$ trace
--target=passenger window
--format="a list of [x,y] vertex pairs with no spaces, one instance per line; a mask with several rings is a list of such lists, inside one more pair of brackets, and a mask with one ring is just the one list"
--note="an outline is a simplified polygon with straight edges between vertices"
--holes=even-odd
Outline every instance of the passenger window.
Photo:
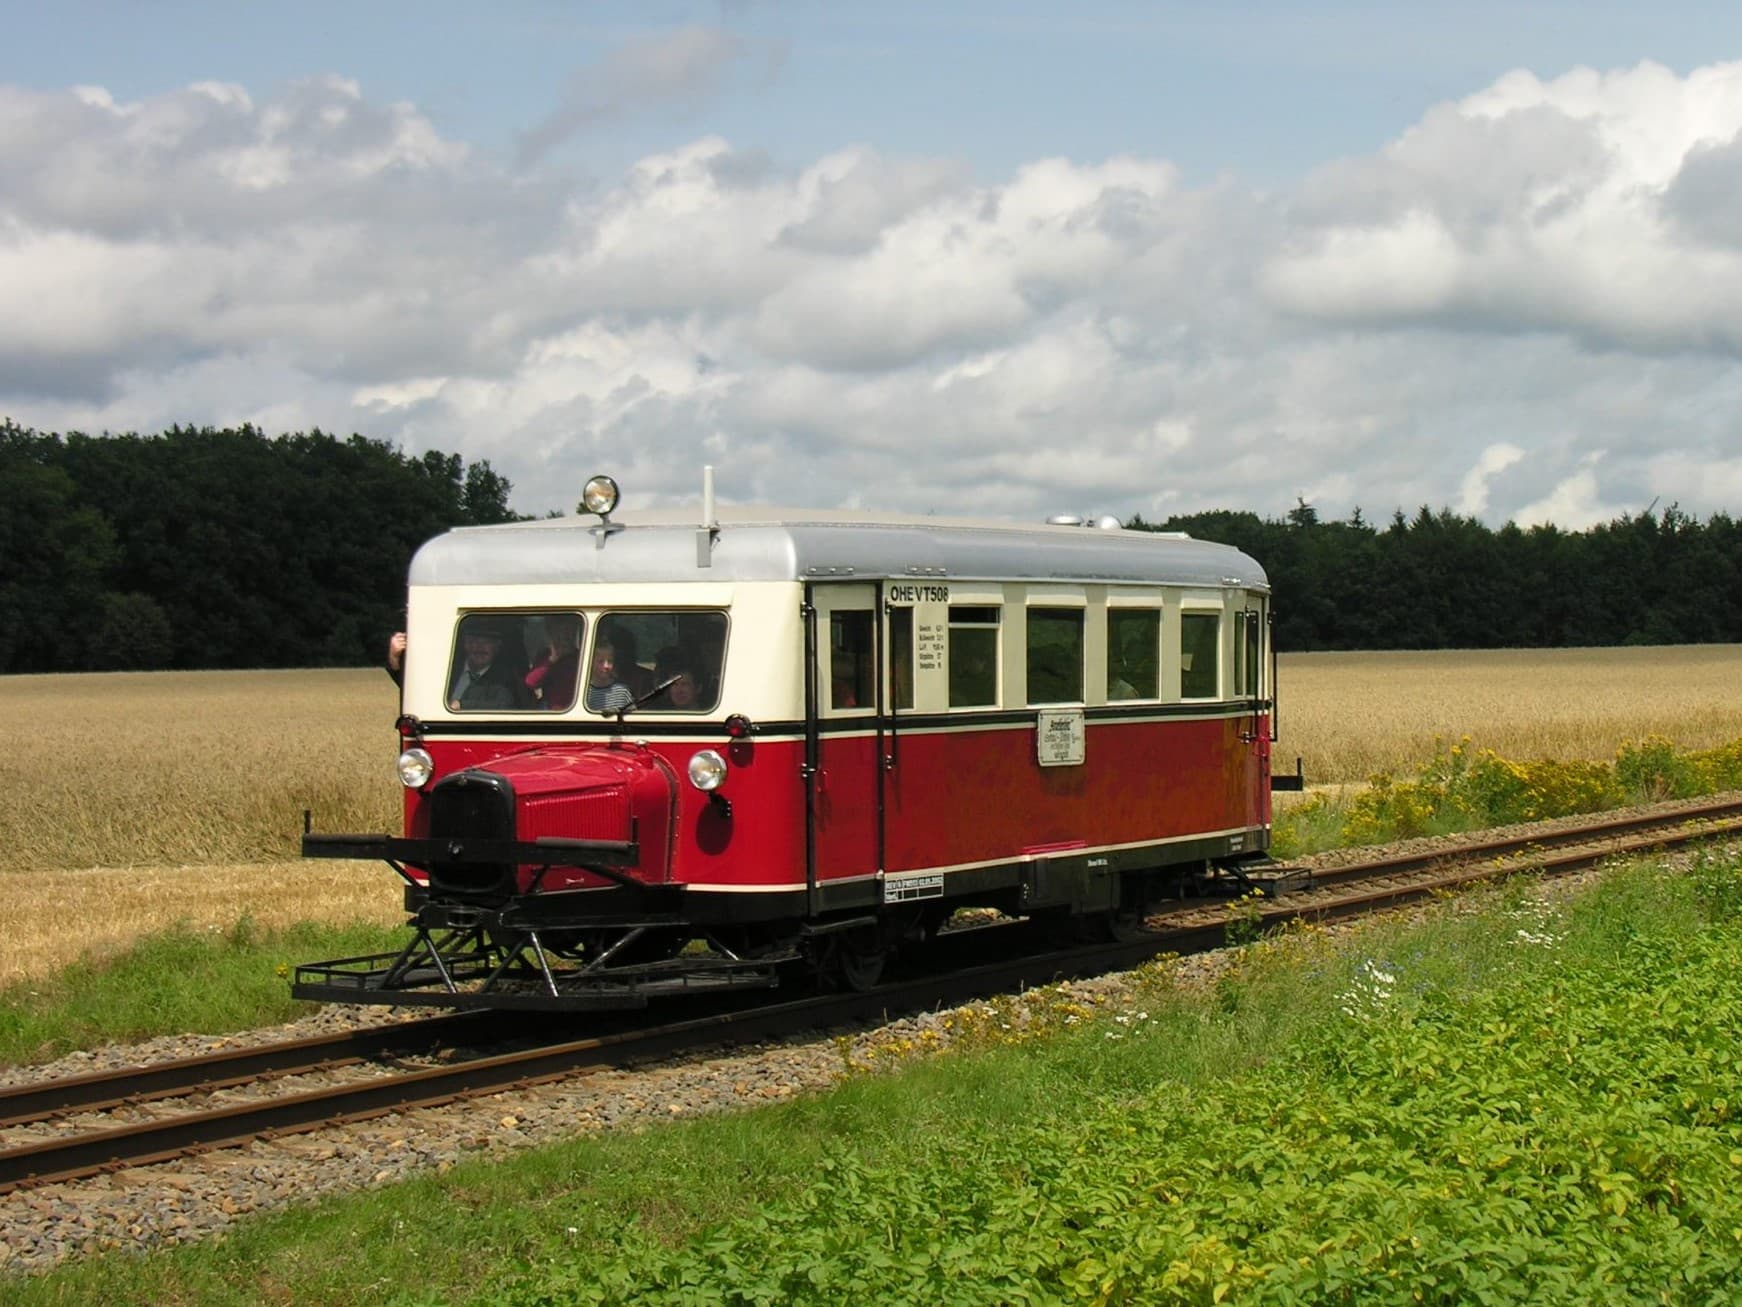
[[996,706],[998,700],[997,667],[997,648],[1000,609],[990,606],[950,605],[949,610],[949,706],[954,707]]
[[875,707],[873,614],[869,610],[832,612],[830,616],[830,682],[828,702],[832,709],[850,711]]
[[459,713],[537,710],[562,711],[574,705],[586,621],[576,612],[499,611],[464,613],[457,625],[445,696],[448,711]]
[[1083,699],[1083,610],[1078,608],[1028,608],[1027,613],[1027,700],[1030,705],[1079,702]]
[[1187,611],[1181,615],[1181,697],[1188,699],[1214,698],[1218,695],[1219,675],[1219,614]]
[[1155,699],[1159,697],[1159,657],[1161,612],[1157,609],[1110,609],[1108,613],[1107,668],[1108,701]]
[[891,684],[893,707],[897,710],[910,710],[913,705],[913,608],[896,608],[889,610],[889,623]]

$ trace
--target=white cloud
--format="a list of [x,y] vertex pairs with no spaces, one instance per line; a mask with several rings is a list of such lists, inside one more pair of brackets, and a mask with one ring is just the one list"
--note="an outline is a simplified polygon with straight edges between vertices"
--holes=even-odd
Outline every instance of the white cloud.
[[[1548,495],[1519,509],[1514,519],[1523,526],[1553,523],[1566,529],[1579,530],[1614,518],[1627,508],[1601,504],[1598,481],[1594,467],[1586,467],[1555,485]],[[1634,511],[1641,511],[1645,505],[1632,506]]]
[[1485,447],[1474,465],[1463,479],[1457,509],[1459,513],[1468,516],[1480,516],[1487,507],[1490,495],[1490,484],[1494,478],[1521,461],[1526,455],[1518,446],[1502,442]]
[[1665,199],[1690,158],[1733,143],[1742,124],[1742,63],[1712,66],[1682,78],[1647,62],[1634,69],[1601,75],[1580,69],[1547,83],[1520,71],[1454,105],[1441,105],[1378,155],[1323,169],[1303,190],[1290,243],[1266,263],[1262,284],[1281,307],[1309,318],[1374,325],[1421,322],[1506,333],[1546,330],[1568,333],[1604,346],[1646,351],[1701,349],[1742,355],[1742,249],[1690,242]]
[[[1698,514],[1736,505],[1742,449],[1731,415],[1742,409],[1741,63],[1676,74],[1649,66],[1543,80],[1524,72],[1433,110],[1380,152],[1322,168],[1289,194],[1267,196],[1229,179],[1191,188],[1165,159],[1034,160],[1000,181],[978,178],[957,160],[901,158],[850,145],[791,170],[709,134],[646,157],[597,189],[503,167],[438,130],[414,105],[377,103],[356,83],[320,77],[272,95],[216,81],[128,104],[95,87],[50,94],[0,86],[0,413],[46,429],[157,429],[177,421],[353,430],[493,461],[527,512],[572,505],[581,478],[601,468],[620,474],[631,502],[694,497],[699,462],[720,463],[722,498],[1012,513],[1174,511],[1227,506],[1280,515],[1303,493],[1327,516],[1453,504],[1461,512],[1579,526],[1659,496]],[[702,35],[603,64],[571,110],[600,115],[706,93],[759,58]]]

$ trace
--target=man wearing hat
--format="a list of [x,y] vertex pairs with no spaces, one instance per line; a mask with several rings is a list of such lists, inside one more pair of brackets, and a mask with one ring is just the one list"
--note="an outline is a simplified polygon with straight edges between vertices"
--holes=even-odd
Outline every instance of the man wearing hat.
[[509,634],[499,619],[471,616],[462,623],[460,644],[463,661],[451,685],[448,705],[451,711],[471,711],[524,707],[519,679],[500,657]]

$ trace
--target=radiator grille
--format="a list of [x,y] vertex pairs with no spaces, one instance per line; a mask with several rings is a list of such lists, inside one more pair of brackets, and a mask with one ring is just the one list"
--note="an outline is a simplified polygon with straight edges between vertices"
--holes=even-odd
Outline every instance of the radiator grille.
[[[512,785],[502,776],[480,772],[461,772],[436,784],[430,798],[430,835],[437,838],[459,837],[493,839],[513,839],[515,802]],[[516,869],[514,864],[464,864],[432,863],[429,869],[431,890],[461,896],[498,896],[514,892]]]
[[521,839],[533,839],[543,836],[578,839],[625,840],[630,839],[630,806],[626,786],[616,785],[584,792],[528,798],[522,806]]

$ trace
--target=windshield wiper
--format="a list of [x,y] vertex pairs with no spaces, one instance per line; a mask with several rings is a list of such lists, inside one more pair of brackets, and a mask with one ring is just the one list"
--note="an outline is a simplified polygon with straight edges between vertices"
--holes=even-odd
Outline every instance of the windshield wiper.
[[617,711],[616,719],[620,724],[628,712],[639,707],[669,690],[682,676],[682,672],[658,684],[641,696],[632,700]]

